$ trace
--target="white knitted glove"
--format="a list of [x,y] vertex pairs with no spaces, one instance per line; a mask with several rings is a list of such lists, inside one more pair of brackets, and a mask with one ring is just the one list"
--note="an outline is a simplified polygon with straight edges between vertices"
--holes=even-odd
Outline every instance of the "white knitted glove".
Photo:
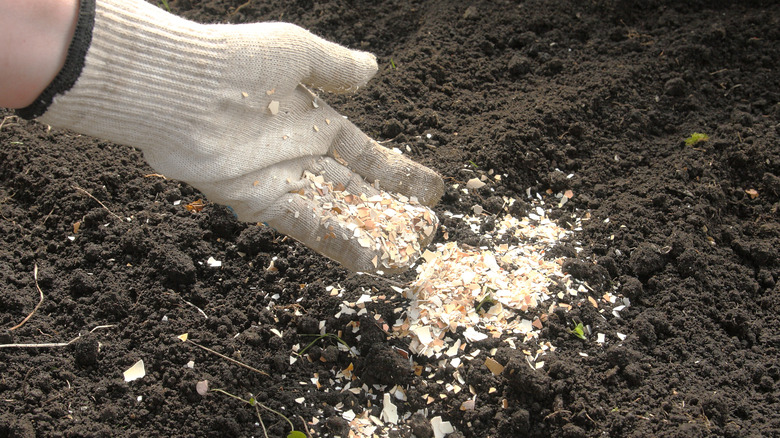
[[[141,0],[82,0],[80,18],[65,68],[34,104],[18,112],[21,116],[141,149],[150,165],[165,176],[187,182],[203,192],[210,201],[230,206],[241,221],[266,223],[354,270],[392,272],[409,266],[432,237],[436,218],[425,207],[402,205],[395,210],[408,209],[409,223],[364,227],[364,221],[351,221],[343,208],[332,209],[333,192],[342,198],[341,190],[370,197],[384,191],[403,194],[402,203],[433,205],[443,194],[443,181],[435,172],[378,145],[309,90],[337,92],[353,91],[367,82],[378,69],[373,55],[332,44],[292,24],[264,23],[237,25],[203,25],[179,18]],[[409,247],[399,257],[387,252],[403,232],[405,236],[397,246]],[[325,177],[318,191],[304,172]]]

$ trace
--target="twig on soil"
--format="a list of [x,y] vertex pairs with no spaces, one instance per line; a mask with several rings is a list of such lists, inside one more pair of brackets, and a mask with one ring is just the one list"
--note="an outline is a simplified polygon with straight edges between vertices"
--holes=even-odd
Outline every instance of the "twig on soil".
[[572,415],[572,411],[560,409],[553,412],[544,417],[545,420],[547,420],[554,417],[559,416],[559,415],[568,418]]
[[73,186],[73,188],[77,190],[82,192],[95,201],[110,214],[122,222],[122,218],[116,214],[111,211],[104,203],[99,200],[86,190],[78,186]]
[[733,86],[728,90],[724,93],[724,97],[728,96],[734,89],[738,88],[743,86],[743,84],[737,84]]
[[188,339],[184,339],[184,342],[190,343],[202,349],[219,357],[224,359],[262,375],[269,376],[269,374],[265,372],[255,368],[222,354],[217,352],[214,350],[199,344],[193,341]]
[[45,225],[45,224],[48,219],[52,214],[54,210],[57,207],[53,207],[50,211],[44,218],[41,224],[41,226]]
[[308,438],[312,438],[312,436],[306,422],[303,417],[299,415],[298,417],[301,421],[305,432],[307,437]]
[[183,301],[187,304],[193,307],[200,313],[204,316],[205,319],[208,319],[208,315],[201,309],[192,303],[187,301],[182,298]]
[[194,308],[201,314],[203,315],[205,319],[208,319],[208,315],[201,309],[197,306],[192,303],[187,301],[180,295],[177,293],[173,292],[171,293],[175,295],[179,298],[185,303]]
[[5,127],[6,122],[9,121],[14,121],[18,120],[18,116],[12,115],[10,116],[5,116],[1,122],[0,123],[0,129],[1,131],[4,125]]
[[244,3],[240,5],[233,11],[228,14],[228,17],[231,17],[236,14],[242,9],[250,5],[252,0],[249,0]]
[[7,330],[11,331],[15,330],[23,326],[33,315],[39,308],[43,302],[44,298],[44,295],[38,283],[38,268],[36,263],[34,266],[34,277],[35,285],[39,293],[40,297],[38,304],[34,308],[20,323],[13,327]]
[[162,174],[156,173],[151,173],[153,174],[148,174],[144,175],[144,178],[154,177],[158,177],[164,179],[164,180],[168,179]]
[[10,195],[5,196],[4,198],[0,200],[0,204],[4,204],[7,201],[11,199],[15,196],[16,192],[15,192]]
[[[47,343],[25,344],[0,344],[0,348],[48,348],[65,347],[71,344],[79,339],[82,336],[80,335],[67,342],[55,343]],[[117,325],[101,325],[93,328],[90,332],[91,333],[99,329],[115,327]]]

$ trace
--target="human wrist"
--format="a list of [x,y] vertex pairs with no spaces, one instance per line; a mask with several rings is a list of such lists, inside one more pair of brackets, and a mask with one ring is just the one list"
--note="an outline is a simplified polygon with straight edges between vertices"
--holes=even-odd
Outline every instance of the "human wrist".
[[[200,113],[205,110],[202,98],[221,74],[219,58],[223,56],[223,43],[221,37],[208,26],[184,20],[142,0],[84,0],[93,4],[93,21],[89,24],[90,39],[85,43],[85,55],[74,57],[74,63],[81,61],[74,82],[54,89],[52,98],[32,111],[20,111],[21,116],[38,117],[41,122],[119,143],[146,149],[154,145],[171,144],[182,131],[192,128],[203,120]],[[81,42],[77,43],[75,37],[73,46],[81,46]]]
[[[46,60],[48,65],[43,68],[51,73],[42,73],[47,77],[48,85],[40,84],[42,90],[34,100],[26,106],[16,110],[17,115],[26,119],[33,119],[44,113],[56,95],[72,87],[78,78],[83,67],[84,58],[90,43],[94,18],[95,0],[81,0],[75,17],[70,16],[66,10],[54,13],[62,23],[57,23],[61,29],[67,26],[68,30],[57,31],[58,41],[49,41],[51,52]],[[66,1],[56,6],[67,8]]]
[[79,4],[79,0],[41,0],[25,2],[2,0],[0,4],[0,38],[3,42],[3,48],[0,52],[0,106],[11,108],[20,108],[30,105],[52,81],[63,66],[76,24]]

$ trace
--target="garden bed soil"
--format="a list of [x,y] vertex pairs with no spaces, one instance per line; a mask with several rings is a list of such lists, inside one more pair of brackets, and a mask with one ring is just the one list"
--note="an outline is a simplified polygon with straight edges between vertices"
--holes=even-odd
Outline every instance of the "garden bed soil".
[[[404,358],[410,339],[389,337],[375,321],[393,322],[407,301],[393,286],[414,280],[413,271],[390,280],[356,275],[265,227],[238,223],[225,208],[207,203],[201,211],[184,208],[203,196],[185,184],[155,176],[138,150],[16,119],[6,110],[0,132],[0,344],[62,343],[79,338],[67,347],[0,348],[0,437],[203,436],[263,436],[254,409],[219,393],[197,394],[198,380],[241,397],[253,396],[317,437],[359,435],[346,413],[381,415],[383,393],[399,386],[407,400],[395,399],[400,425],[375,429],[390,436],[431,436],[430,420],[440,416],[465,437],[772,436],[780,435],[780,261],[780,6],[776,2],[576,1],[204,1],[171,0],[173,13],[202,22],[290,21],[343,45],[376,53],[381,68],[376,78],[354,95],[323,97],[366,132],[440,172],[450,188],[436,208],[451,241],[480,244],[468,225],[443,213],[468,214],[480,203],[484,219],[507,213],[504,198],[517,200],[511,214],[525,216],[532,198],[542,198],[562,227],[572,217],[582,218],[581,226],[549,256],[565,257],[564,269],[592,289],[547,316],[538,338],[555,346],[536,371],[528,366],[521,341],[513,348],[501,338],[465,344],[464,352],[481,351],[456,369],[464,383],[459,393],[446,386],[456,370],[425,357]],[[291,365],[294,346],[307,346],[323,321],[326,333],[339,334],[359,355],[340,350],[333,338],[321,339]],[[198,343],[269,374],[264,376],[176,339],[183,332]],[[365,293],[373,295],[365,314],[338,314],[343,302],[354,302]],[[261,414],[270,436],[286,436],[288,424],[265,410]],[[631,304],[616,315],[602,309],[606,292]],[[127,383],[121,373],[142,358],[147,375]],[[487,186],[464,194],[462,184],[485,173]],[[577,321],[590,328],[584,341],[571,333]],[[709,140],[689,145],[684,141],[695,132],[707,134]],[[488,356],[506,368],[496,375],[484,364]],[[43,303],[23,326],[10,332],[37,304],[42,293]],[[560,208],[554,194],[567,190],[574,196]],[[223,263],[218,269],[206,263],[210,256]],[[474,409],[461,409],[476,393]],[[432,370],[416,375],[415,363]],[[352,363],[353,380],[342,378]]]

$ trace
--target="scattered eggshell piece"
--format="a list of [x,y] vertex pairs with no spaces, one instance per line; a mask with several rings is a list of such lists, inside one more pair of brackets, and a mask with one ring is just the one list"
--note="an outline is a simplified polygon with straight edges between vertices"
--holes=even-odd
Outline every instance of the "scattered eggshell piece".
[[398,418],[397,407],[392,402],[392,398],[389,393],[385,393],[383,397],[383,407],[380,418],[386,422],[394,424],[398,424]]
[[456,431],[452,426],[450,422],[445,421],[439,416],[438,416],[431,419],[431,425],[433,429],[435,438],[443,438],[447,435]]
[[470,411],[475,409],[475,400],[473,399],[468,399],[461,404],[460,409],[462,411]]
[[208,380],[203,380],[196,383],[196,391],[199,395],[204,396],[208,393],[209,389],[209,385]]
[[500,375],[503,371],[504,370],[504,366],[499,363],[495,360],[489,357],[485,359],[485,363],[486,367],[490,370],[492,374],[496,376]]
[[466,187],[468,189],[478,189],[483,187],[487,184],[478,178],[472,178],[467,182]]
[[129,382],[145,377],[145,368],[143,360],[139,360],[132,366],[124,372],[124,381]]

